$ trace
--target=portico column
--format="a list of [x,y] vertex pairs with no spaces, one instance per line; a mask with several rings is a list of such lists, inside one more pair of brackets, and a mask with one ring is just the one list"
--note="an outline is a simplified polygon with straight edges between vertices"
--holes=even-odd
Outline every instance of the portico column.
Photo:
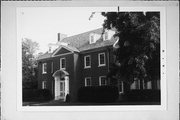
[[65,76],[65,98],[68,93],[69,95],[69,76]]
[[55,92],[54,96],[55,100],[58,100],[58,95],[59,97],[58,90],[58,83],[59,77],[57,76],[53,79],[55,80],[54,85],[55,83],[54,88],[54,94]]

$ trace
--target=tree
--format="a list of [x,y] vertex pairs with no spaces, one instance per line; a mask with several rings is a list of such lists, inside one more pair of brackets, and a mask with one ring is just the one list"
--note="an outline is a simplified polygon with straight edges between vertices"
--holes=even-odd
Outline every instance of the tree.
[[[116,31],[115,35],[114,36],[119,39],[118,40],[115,46],[114,54],[116,57],[116,63],[114,63],[110,70],[109,77],[119,79],[129,84],[133,83],[136,80],[140,80],[141,83],[146,82],[150,80],[154,81],[156,80],[160,80],[160,13],[158,12],[145,12],[147,13],[139,12],[103,12],[102,15],[107,18],[104,20],[103,27],[105,29],[111,29]],[[143,88],[142,83],[140,87],[141,89]]]
[[23,84],[23,88],[37,88],[37,79],[36,74],[37,76],[36,60],[35,54],[36,52],[39,48],[39,47],[38,43],[34,42],[31,40],[26,38],[22,40],[22,74]]

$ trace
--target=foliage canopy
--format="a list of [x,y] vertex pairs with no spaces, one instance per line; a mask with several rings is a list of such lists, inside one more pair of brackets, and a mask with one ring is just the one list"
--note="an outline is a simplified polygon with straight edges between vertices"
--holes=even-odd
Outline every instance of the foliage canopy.
[[160,79],[160,13],[158,12],[145,12],[147,13],[139,12],[103,12],[102,15],[107,18],[104,20],[103,27],[104,29],[108,29],[115,30],[116,32],[114,36],[118,38],[119,40],[116,46],[118,46],[114,51],[114,53],[116,57],[116,63],[113,64],[110,69],[109,77],[111,77],[115,76],[125,82],[130,83],[137,79],[146,81],[151,80],[156,80]]
[[38,77],[34,76],[38,74],[34,74],[37,72],[36,67],[36,62],[35,53],[38,49],[39,47],[38,43],[31,41],[33,40],[27,39],[23,39],[22,42],[22,74],[23,84],[23,88],[36,88],[37,86],[37,80],[36,80],[37,78]]

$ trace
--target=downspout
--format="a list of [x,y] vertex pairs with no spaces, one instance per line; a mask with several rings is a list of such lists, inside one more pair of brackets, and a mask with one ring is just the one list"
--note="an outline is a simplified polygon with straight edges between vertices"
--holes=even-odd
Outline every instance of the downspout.
[[[110,66],[110,50],[108,46],[107,49],[107,72],[108,74],[110,72],[110,68],[109,70]],[[110,84],[110,80],[108,78],[108,84]]]

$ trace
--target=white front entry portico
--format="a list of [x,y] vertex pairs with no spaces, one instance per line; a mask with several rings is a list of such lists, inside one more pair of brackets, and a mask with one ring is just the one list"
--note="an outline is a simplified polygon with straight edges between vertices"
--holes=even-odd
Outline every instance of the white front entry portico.
[[66,95],[69,94],[69,76],[64,74],[63,73],[63,78],[61,73],[60,75],[56,73],[58,72],[56,71],[53,76],[55,81],[54,83],[55,83],[54,89],[55,97],[54,95],[55,100],[61,100],[65,101],[66,99]]

